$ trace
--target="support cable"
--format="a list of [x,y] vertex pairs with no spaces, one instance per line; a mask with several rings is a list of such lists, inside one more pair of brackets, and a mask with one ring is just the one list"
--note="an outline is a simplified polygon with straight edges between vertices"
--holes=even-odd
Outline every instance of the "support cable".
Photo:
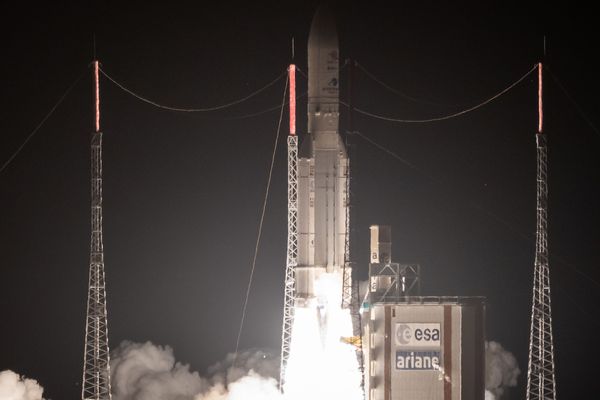
[[308,79],[308,74],[303,71],[303,70],[296,66],[296,69],[300,74],[301,75],[305,78]]
[[565,87],[558,78],[548,66],[544,64],[544,69],[549,72],[551,76],[557,85],[563,92],[567,98],[573,105],[582,118],[583,118],[596,135],[600,136],[600,132],[592,122],[590,118],[586,114],[583,110],[570,94]]
[[[276,105],[268,108],[257,112],[237,116],[227,117],[213,118],[207,117],[207,119],[218,120],[241,120],[258,116],[263,115],[276,110],[280,109],[281,103]],[[307,95],[307,91],[295,97],[298,99],[305,97]],[[287,100],[284,105],[289,104]]]
[[[425,171],[386,147],[366,136],[361,131],[354,131],[357,135],[375,147],[388,154],[397,160],[426,177],[431,181],[439,185],[443,184],[442,180],[435,177]],[[486,214],[492,219],[503,225],[511,231],[526,240],[531,240],[531,237],[529,237],[517,229],[514,225],[503,218],[488,210],[482,206],[482,205],[471,200],[467,200],[467,204],[473,208],[477,209]]]
[[[413,164],[405,158],[367,136],[359,131],[353,132],[376,148],[386,153],[398,161],[413,169],[426,177],[436,184],[443,184],[442,180],[436,178],[430,174]],[[493,220],[502,225],[508,230],[528,243],[534,241],[534,237],[524,233],[512,223],[503,218],[484,207],[482,205],[471,200],[466,201],[469,206],[485,214]],[[600,288],[600,282],[573,264],[568,262],[558,254],[550,252],[549,257],[553,259],[557,265],[569,268],[578,274],[587,281]]]
[[436,180],[424,171],[418,168],[413,164],[411,162],[400,156],[396,153],[390,150],[377,142],[366,136],[360,131],[354,131],[353,133],[359,136],[364,140],[368,142],[375,147],[388,154],[412,169],[414,169],[418,171],[426,176],[432,180]]
[[[458,112],[443,116],[426,119],[404,119],[384,116],[369,112],[356,107],[353,107],[355,111],[363,115],[377,119],[393,122],[406,123],[426,123],[447,120],[463,115],[476,110],[486,105],[500,97],[512,89],[528,77],[533,72],[538,68],[536,63],[529,71],[516,81],[500,92],[488,99],[472,107]],[[341,104],[347,106],[349,105],[340,101]]]
[[234,366],[237,358],[241,336],[245,319],[248,302],[254,274],[263,225],[269,193],[277,146],[279,140],[285,102],[288,86],[288,82],[286,78],[286,84],[284,90],[283,96],[277,129],[276,137],[274,142],[267,182],[262,208],[256,241],[251,270],[246,292],[242,310],[242,314],[235,347],[234,357],[231,365]]
[[359,68],[368,77],[389,91],[397,95],[415,103],[419,103],[437,106],[449,107],[452,105],[434,102],[415,98],[389,85],[383,81],[367,70],[364,66],[357,62],[355,62],[355,66]]
[[158,108],[171,111],[192,113],[197,112],[208,112],[221,110],[242,103],[259,94],[276,83],[288,73],[285,71],[270,82],[246,96],[228,103],[216,106],[201,108],[184,108],[165,105],[158,103],[140,95],[124,86],[109,75],[100,67],[100,72],[108,79],[118,87],[129,94],[146,103],[154,106]]
[[22,150],[31,139],[40,129],[49,118],[65,99],[68,95],[81,79],[84,75],[86,71],[83,71],[67,89],[55,104],[36,127],[30,133],[23,142],[9,158],[4,163],[0,169],[1,174],[13,160]]
[[586,320],[589,320],[595,323],[600,328],[600,319],[598,319],[597,315],[594,315],[591,313],[576,300],[565,288],[560,286],[561,282],[560,283],[559,279],[557,283],[556,279],[553,283],[553,288],[557,289],[563,293],[565,298],[566,298],[575,306],[579,309],[579,311],[587,317]]

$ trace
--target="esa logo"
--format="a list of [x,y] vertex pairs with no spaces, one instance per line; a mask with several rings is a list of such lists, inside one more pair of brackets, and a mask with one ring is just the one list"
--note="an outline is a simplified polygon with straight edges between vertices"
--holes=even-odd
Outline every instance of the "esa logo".
[[395,338],[397,346],[406,347],[417,347],[421,348],[436,347],[440,346],[440,323],[396,323]]

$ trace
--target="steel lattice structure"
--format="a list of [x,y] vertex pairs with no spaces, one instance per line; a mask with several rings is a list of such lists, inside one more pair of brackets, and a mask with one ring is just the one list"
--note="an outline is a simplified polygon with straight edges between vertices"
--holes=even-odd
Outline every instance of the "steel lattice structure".
[[96,89],[95,95],[96,105],[96,131],[92,134],[91,145],[91,243],[87,310],[82,392],[82,400],[111,400],[111,391],[109,357],[105,279],[103,249],[102,224],[102,133],[99,129],[98,62],[94,61],[94,66]]
[[279,389],[282,390],[285,382],[285,372],[290,353],[295,302],[295,268],[297,264],[298,248],[298,228],[297,224],[298,212],[298,139],[295,129],[295,66],[291,64],[289,70],[290,98],[290,134],[287,139],[288,169],[288,173],[287,200],[288,204],[287,225],[288,229],[287,238],[286,266],[284,288],[284,302],[282,336],[282,342],[280,364],[280,370]]
[[287,248],[284,295],[284,307],[282,337],[282,343],[280,367],[280,377],[279,384],[281,389],[285,381],[285,371],[290,352],[292,328],[294,317],[295,295],[295,269],[297,262],[297,210],[297,178],[298,174],[297,165],[298,139],[297,135],[290,135],[287,142],[288,144],[288,225]]
[[527,390],[527,400],[556,400],[556,391],[553,340],[552,329],[551,302],[550,282],[548,256],[547,227],[548,222],[547,213],[547,150],[546,137],[542,132],[542,109],[541,105],[542,83],[542,65],[539,63],[539,105],[540,117],[538,131],[536,136],[537,152],[537,211],[536,248],[530,335]]
[[362,323],[360,309],[361,304],[359,286],[359,279],[352,280],[352,294],[351,313],[353,329],[353,335],[361,339],[360,344],[356,349],[356,354],[361,380],[362,398],[365,399],[365,371],[362,338],[363,337],[362,330]]
[[[345,174],[346,180],[345,195],[344,195],[346,210],[344,254],[344,263],[342,283],[342,308],[350,310],[353,330],[353,336],[362,338],[362,331],[360,309],[359,281],[352,278],[353,268],[353,264],[350,260],[350,161],[347,159]],[[363,398],[364,396],[364,359],[361,345],[356,350],[357,361],[361,375],[361,387],[363,390]],[[347,141],[346,146],[349,147]]]
[[342,308],[351,308],[352,304],[352,264],[350,261],[350,212],[349,189],[350,180],[349,169],[350,167],[349,160],[347,160],[344,173],[343,174],[346,180],[346,184],[344,189],[345,213],[345,230],[344,253],[344,260],[342,284]]

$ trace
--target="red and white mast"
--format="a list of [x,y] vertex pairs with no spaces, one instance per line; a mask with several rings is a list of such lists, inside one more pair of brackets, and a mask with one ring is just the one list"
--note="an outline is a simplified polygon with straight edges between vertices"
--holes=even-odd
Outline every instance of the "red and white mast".
[[287,223],[288,229],[284,297],[284,305],[280,372],[279,389],[282,390],[285,380],[285,373],[290,353],[292,333],[292,328],[294,317],[295,293],[295,268],[297,264],[298,246],[298,230],[297,226],[298,208],[297,199],[298,201],[298,138],[296,134],[296,80],[295,78],[296,66],[292,64],[288,68],[289,90],[289,135],[287,140],[288,168],[288,184],[287,188],[288,200],[288,206]]
[[102,216],[102,134],[100,127],[99,65],[97,59],[93,63],[94,117],[94,131],[91,138],[91,238],[88,293],[85,339],[84,362],[82,384],[82,400],[111,400],[110,366],[108,336],[105,279],[103,249]]
[[537,212],[536,241],[530,336],[526,400],[556,400],[556,393],[555,371],[552,325],[548,246],[548,219],[547,200],[548,196],[547,175],[547,147],[546,136],[543,132],[542,63],[538,63],[538,131],[536,135],[537,163],[537,188],[536,192]]

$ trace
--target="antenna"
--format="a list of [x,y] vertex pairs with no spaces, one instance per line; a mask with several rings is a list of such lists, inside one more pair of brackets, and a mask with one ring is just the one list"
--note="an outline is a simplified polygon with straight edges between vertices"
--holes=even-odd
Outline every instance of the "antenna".
[[547,44],[546,35],[544,35],[543,38],[543,57],[544,61],[545,61],[547,53]]
[[294,60],[295,56],[295,39],[292,35],[291,42],[291,49],[292,61]]

